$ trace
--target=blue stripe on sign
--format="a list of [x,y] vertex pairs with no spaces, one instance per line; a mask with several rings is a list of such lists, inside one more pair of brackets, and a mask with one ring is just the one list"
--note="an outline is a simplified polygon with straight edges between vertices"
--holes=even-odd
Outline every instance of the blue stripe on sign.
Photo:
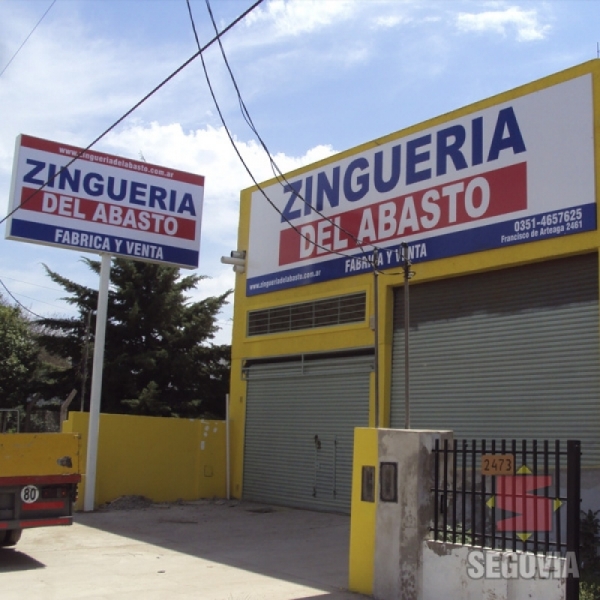
[[[409,242],[409,250],[412,262],[416,263],[558,237],[595,230],[597,226],[596,204],[592,203],[520,218],[480,227]],[[337,256],[331,260],[308,264],[302,266],[248,279],[246,290],[248,296],[346,277],[372,270],[373,253],[359,253],[341,257]],[[399,245],[402,240],[398,240],[394,246],[382,246],[378,257],[380,269],[399,267],[401,263]]]
[[138,260],[158,262],[173,265],[192,268],[197,268],[199,261],[199,251],[183,249],[163,244],[154,244],[91,232],[83,230],[59,227],[52,225],[31,222],[13,218],[11,222],[9,236],[22,240],[47,244],[62,248],[71,249],[94,253],[107,252],[114,255]]

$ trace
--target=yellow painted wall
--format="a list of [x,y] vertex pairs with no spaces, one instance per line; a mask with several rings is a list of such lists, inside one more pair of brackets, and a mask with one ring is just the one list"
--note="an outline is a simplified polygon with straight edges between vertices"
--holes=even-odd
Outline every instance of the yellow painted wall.
[[[349,571],[349,589],[353,591],[368,595],[372,594],[373,586],[376,525],[376,516],[378,497],[378,433],[376,428],[355,428],[352,479],[351,517],[350,536]],[[365,502],[361,500],[362,474],[362,466],[375,466],[375,502]]]
[[[291,354],[322,352],[374,346],[374,334],[369,325],[369,319],[374,313],[373,277],[370,272],[340,279],[246,297],[246,274],[236,274],[232,355],[231,404],[232,494],[239,498],[243,492],[243,462],[246,384],[242,377],[243,360]],[[412,268],[417,273],[410,286],[433,280],[510,267],[556,258],[598,251],[600,247],[600,233],[593,231],[420,263]],[[352,293],[365,290],[367,297],[367,316],[365,323],[259,336],[247,337],[245,331],[248,311]],[[367,143],[290,173],[286,178],[291,179],[305,172],[391,141],[472,113],[590,73],[592,77],[594,104],[594,141],[596,173],[600,172],[600,99],[600,60],[593,60],[583,64]],[[379,307],[380,426],[389,426],[391,379],[393,310],[393,289],[403,285],[403,277],[397,268],[378,277]],[[255,187],[241,192],[240,221],[238,236],[238,250],[248,250],[251,198]],[[369,424],[374,425],[374,383],[372,378],[370,403],[371,409]],[[266,187],[276,182],[272,180],[262,184]],[[596,181],[596,202],[600,187]]]
[[[80,473],[80,436],[71,434],[59,433],[12,433],[8,434],[0,434],[0,477],[23,476],[59,475],[70,475]],[[68,462],[66,458],[70,459],[71,467],[67,466]]]
[[[226,487],[225,422],[200,420],[101,414],[100,420],[95,506],[125,495],[143,495],[155,501],[193,500],[202,498],[225,497]],[[63,432],[80,432],[82,439],[82,473],[86,469],[88,413],[70,412],[68,420],[63,425]],[[75,507],[80,510],[84,496],[85,474],[79,492],[79,504]]]

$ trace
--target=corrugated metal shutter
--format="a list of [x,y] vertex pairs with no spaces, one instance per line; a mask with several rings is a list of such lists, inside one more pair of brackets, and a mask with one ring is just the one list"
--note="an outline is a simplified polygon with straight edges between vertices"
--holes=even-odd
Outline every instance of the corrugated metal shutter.
[[349,512],[350,502],[354,426],[368,426],[369,380],[373,367],[373,355],[312,359],[299,357],[294,361],[252,365],[248,370],[243,497],[248,500],[313,509]]
[[[411,427],[453,429],[458,438],[581,439],[584,465],[600,464],[600,393],[599,376],[598,257],[593,254],[410,286],[410,405]],[[404,427],[404,309],[403,288],[398,288],[395,295],[391,420],[391,427]]]

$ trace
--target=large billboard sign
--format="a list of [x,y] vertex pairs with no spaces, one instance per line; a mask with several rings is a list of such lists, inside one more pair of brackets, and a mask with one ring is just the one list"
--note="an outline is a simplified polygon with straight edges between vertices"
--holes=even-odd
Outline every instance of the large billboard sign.
[[198,267],[204,184],[204,177],[163,167],[32,137],[21,134],[17,139],[9,211],[11,215],[7,223],[6,238],[12,239],[154,262],[189,268]]
[[371,271],[375,247],[380,270],[397,266],[401,260],[399,244],[407,241],[412,262],[431,260],[583,232],[596,229],[592,76],[586,75],[455,118],[439,120],[437,125],[417,128],[407,135],[390,136],[384,143],[371,145],[325,162],[302,174],[262,189],[278,210],[274,210],[259,189],[252,194],[247,271],[247,295],[252,295]]

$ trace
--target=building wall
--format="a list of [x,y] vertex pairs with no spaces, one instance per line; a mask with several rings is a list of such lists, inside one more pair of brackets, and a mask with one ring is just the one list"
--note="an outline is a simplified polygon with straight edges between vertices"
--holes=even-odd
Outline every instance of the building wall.
[[[242,496],[246,384],[242,376],[244,360],[304,353],[331,352],[353,348],[373,346],[375,338],[371,318],[377,313],[378,318],[379,392],[379,425],[389,426],[393,327],[393,288],[403,285],[403,276],[399,268],[390,268],[377,277],[379,303],[376,311],[374,304],[374,276],[370,271],[334,280],[251,296],[246,295],[246,274],[236,275],[232,359],[231,406],[232,494],[237,497]],[[498,269],[557,258],[599,251],[600,237],[596,230],[581,233],[418,263],[413,268],[416,274],[410,285],[433,280]],[[360,291],[367,293],[367,314],[363,323],[251,337],[246,336],[247,312]],[[299,176],[318,165],[324,165],[422,130],[519,97],[588,73],[592,74],[594,106],[594,166],[596,174],[600,167],[600,112],[598,106],[600,95],[600,60],[594,60],[396,133],[391,134],[289,174],[288,179]],[[247,260],[252,261],[249,237],[252,189],[242,191],[241,198],[238,250],[248,250]],[[375,425],[375,377],[371,378],[369,426]],[[262,186],[274,185],[273,180]],[[598,188],[596,184],[596,202],[598,198]]]
[[[477,549],[467,546],[456,546],[426,540],[423,544],[423,600],[436,600],[443,597],[450,598],[461,598],[465,600],[484,600],[492,598],[499,600],[525,600],[531,598],[544,598],[544,600],[564,600],[566,596],[566,583],[562,575],[567,573],[570,566],[565,563],[565,559],[556,557],[548,558],[531,554],[520,554]],[[525,568],[531,575],[526,577],[519,570],[519,561],[525,564]],[[475,572],[476,577],[469,576],[469,569]],[[468,558],[473,552],[477,553],[476,558]],[[473,569],[473,563],[478,567]]]
[[[219,497],[223,498],[226,494],[225,422],[201,420],[101,414],[100,418],[95,505],[103,504],[124,495],[141,495],[157,502]],[[63,432],[81,434],[81,450],[80,463],[82,471],[86,469],[87,447],[88,413],[70,412],[68,420],[63,423]],[[83,472],[76,509],[81,509],[83,505],[85,476]]]
[[[377,478],[378,450],[379,443],[377,430],[373,428],[355,428],[353,463],[352,490],[352,504],[350,534],[349,573],[349,589],[364,594],[371,595],[373,591],[375,548],[375,539],[377,527],[377,505],[375,501],[376,495],[379,489],[379,482]],[[371,492],[373,497],[367,501],[363,501],[363,467],[370,467],[374,474]]]

